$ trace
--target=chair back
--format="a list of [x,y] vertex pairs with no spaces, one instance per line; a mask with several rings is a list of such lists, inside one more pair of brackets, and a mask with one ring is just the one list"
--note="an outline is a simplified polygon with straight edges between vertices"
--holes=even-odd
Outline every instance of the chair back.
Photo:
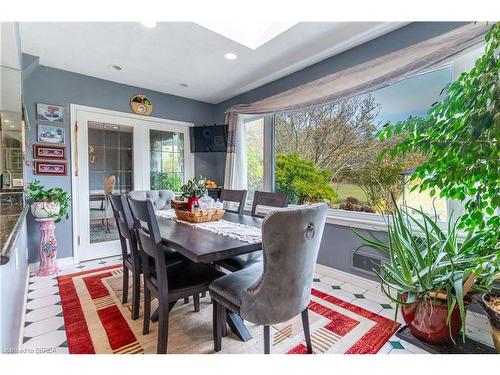
[[175,193],[170,190],[145,190],[139,191],[131,191],[129,194],[130,197],[137,200],[150,200],[153,204],[154,210],[159,210],[170,207],[170,201],[175,199]]
[[[166,263],[165,256],[163,252],[162,239],[159,228],[153,205],[150,200],[137,200],[129,196],[128,200],[134,220],[134,226],[138,238],[139,248],[144,263],[148,257],[154,258],[158,290],[164,286],[168,290],[167,282]],[[150,272],[149,267],[143,267],[144,276],[145,280],[150,278]]]
[[266,215],[258,214],[257,207],[261,205],[282,208],[288,206],[288,194],[283,192],[271,192],[255,191],[252,207],[251,216],[258,217],[263,217]]
[[107,194],[112,193],[115,185],[116,183],[116,178],[114,175],[110,175],[112,176],[107,177],[104,184],[104,193]]
[[119,235],[121,243],[122,255],[125,258],[130,252],[130,256],[133,266],[140,266],[141,263],[140,256],[137,245],[137,239],[134,228],[134,222],[130,207],[125,195],[123,194],[108,194],[108,199],[111,204]]
[[262,276],[253,286],[243,291],[241,308],[240,312],[243,319],[257,324],[266,325],[287,321],[302,312],[309,305],[315,266],[321,241],[326,218],[327,205],[322,203],[294,208],[281,209],[267,215],[263,222],[262,231],[262,244],[264,259]]
[[246,200],[247,194],[247,190],[237,190],[223,189],[221,193],[221,198],[220,198],[222,202],[234,202],[239,204],[237,210],[227,209],[225,211],[237,213],[240,215],[244,213],[243,212]]

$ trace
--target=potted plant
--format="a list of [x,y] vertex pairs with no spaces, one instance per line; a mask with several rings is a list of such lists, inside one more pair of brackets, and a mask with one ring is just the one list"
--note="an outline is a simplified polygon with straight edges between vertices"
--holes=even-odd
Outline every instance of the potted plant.
[[69,218],[68,211],[70,196],[60,188],[51,188],[46,190],[43,185],[36,179],[27,185],[26,195],[33,200],[31,207],[31,211],[34,217],[39,219],[50,218],[57,218],[55,222],[60,222],[63,217],[67,219]]
[[463,241],[459,241],[459,234],[457,228],[458,220],[449,219],[446,231],[441,228],[434,219],[421,210],[411,208],[416,214],[412,215],[407,207],[398,207],[395,202],[395,212],[388,220],[388,243],[380,241],[373,236],[367,237],[354,230],[355,234],[365,243],[361,247],[368,246],[381,251],[387,255],[389,260],[375,271],[381,283],[381,290],[402,309],[402,315],[414,336],[424,341],[434,344],[445,344],[452,340],[462,331],[462,339],[465,340],[465,314],[475,282],[488,277],[487,272],[495,261],[495,254],[483,255],[477,252],[477,244],[482,234],[469,233]]
[[191,211],[193,210],[193,207],[206,192],[207,191],[205,178],[199,176],[198,178],[194,178],[189,180],[186,184],[181,187],[182,196],[188,199],[188,210]]

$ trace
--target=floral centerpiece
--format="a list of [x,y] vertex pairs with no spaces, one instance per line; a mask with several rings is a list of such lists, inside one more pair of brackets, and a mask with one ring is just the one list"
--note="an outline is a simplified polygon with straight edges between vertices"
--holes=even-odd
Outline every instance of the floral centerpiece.
[[206,179],[201,176],[188,180],[186,184],[181,187],[182,196],[188,199],[188,210],[191,211],[193,210],[193,206],[198,204],[199,199],[205,194],[207,190],[206,185]]

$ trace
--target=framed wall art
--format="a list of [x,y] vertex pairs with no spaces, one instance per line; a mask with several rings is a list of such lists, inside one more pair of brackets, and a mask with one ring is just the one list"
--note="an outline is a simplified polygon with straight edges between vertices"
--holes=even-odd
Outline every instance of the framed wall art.
[[64,122],[64,107],[62,106],[45,104],[41,103],[37,103],[36,107],[37,111],[37,121],[44,121],[62,123]]
[[65,152],[66,148],[63,146],[53,146],[41,145],[37,144],[33,146],[33,157],[43,159],[53,159],[66,160]]
[[67,176],[67,162],[39,161],[34,161],[35,175],[46,175],[63,176]]
[[60,144],[65,144],[65,129],[60,126],[49,124],[38,124],[37,133],[37,142],[41,143]]

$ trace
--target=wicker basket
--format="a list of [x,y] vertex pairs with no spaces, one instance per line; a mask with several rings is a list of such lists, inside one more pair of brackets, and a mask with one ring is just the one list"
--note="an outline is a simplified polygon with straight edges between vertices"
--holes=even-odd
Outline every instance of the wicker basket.
[[171,207],[172,209],[181,210],[188,210],[188,203],[187,201],[179,200],[172,200],[171,203]]
[[193,213],[195,212],[190,212],[186,210],[176,209],[176,215],[178,219],[189,222],[194,223],[200,223],[207,222],[216,221],[220,220],[223,216],[225,211],[224,210],[214,209],[203,210],[199,212]]

